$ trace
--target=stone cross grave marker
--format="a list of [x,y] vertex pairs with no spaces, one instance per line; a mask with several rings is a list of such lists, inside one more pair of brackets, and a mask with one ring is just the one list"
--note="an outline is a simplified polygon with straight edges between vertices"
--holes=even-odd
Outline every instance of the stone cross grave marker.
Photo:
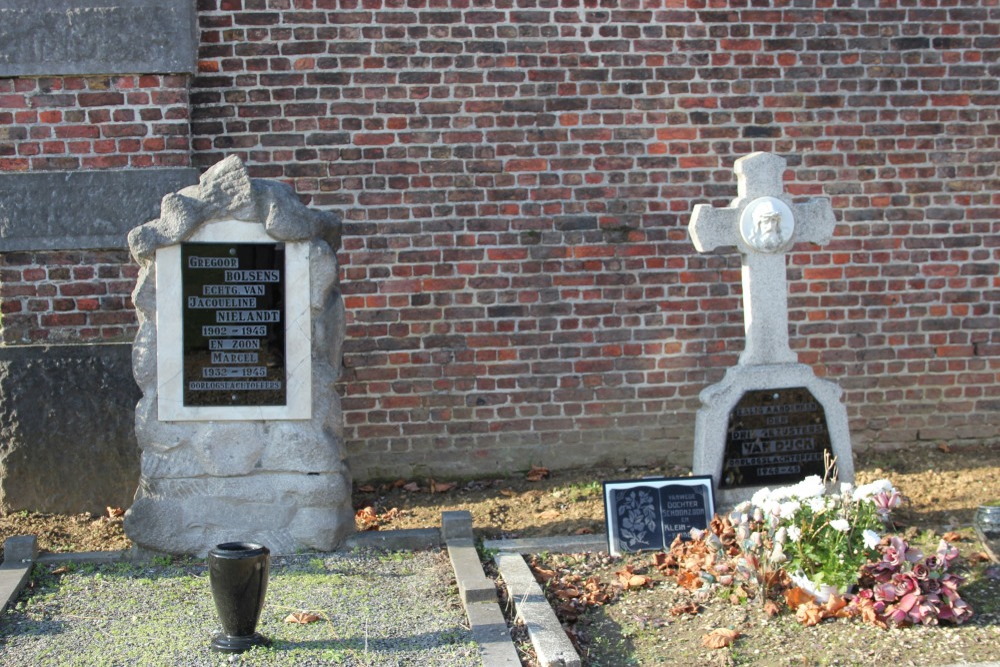
[[831,240],[836,220],[827,198],[816,198],[796,204],[783,192],[782,178],[786,163],[779,155],[757,152],[736,160],[734,169],[738,180],[737,197],[727,208],[715,209],[703,204],[695,205],[688,229],[696,249],[702,253],[733,246],[741,254],[746,343],[737,365],[728,370],[724,380],[701,391],[702,406],[696,418],[694,474],[712,475],[717,485],[719,506],[733,505],[750,496],[757,488],[792,483],[812,474],[824,474],[824,453],[837,458],[840,481],[853,482],[853,465],[846,411],[840,400],[842,390],[834,383],[817,378],[810,367],[800,363],[789,346],[786,265],[786,255],[795,243],[807,241],[822,245]]
[[203,555],[219,543],[237,541],[261,542],[275,553],[333,549],[354,526],[339,399],[333,387],[339,373],[345,320],[335,253],[340,241],[340,220],[333,214],[307,209],[284,183],[250,179],[242,162],[231,156],[209,169],[196,185],[163,197],[161,217],[130,231],[129,248],[141,267],[133,298],[140,325],[133,349],[133,372],[144,394],[136,408],[135,430],[141,451],[141,477],[135,500],[125,517],[125,530],[137,547],[156,552]]

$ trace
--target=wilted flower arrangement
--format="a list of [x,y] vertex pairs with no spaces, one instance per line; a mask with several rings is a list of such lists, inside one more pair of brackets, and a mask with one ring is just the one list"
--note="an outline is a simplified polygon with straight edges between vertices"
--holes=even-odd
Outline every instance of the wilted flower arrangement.
[[[730,581],[730,571],[745,581],[755,583],[761,603],[766,603],[771,588],[786,589],[785,599],[793,609],[803,604],[800,621],[814,623],[831,615],[860,617],[877,625],[935,624],[941,620],[960,624],[972,616],[972,610],[957,592],[962,578],[948,571],[959,552],[942,540],[935,555],[926,557],[897,536],[882,536],[882,530],[891,525],[890,512],[901,504],[901,494],[885,479],[855,488],[842,483],[838,490],[816,475],[791,486],[761,490],[726,517],[713,519],[711,531],[692,531],[692,536],[716,551],[718,558],[706,562],[714,574],[701,573],[705,581]],[[799,596],[790,595],[793,589],[821,604],[804,604]],[[845,597],[854,599],[847,607]]]
[[730,516],[739,544],[746,554],[763,556],[762,565],[784,569],[795,583],[823,600],[834,592],[843,593],[857,581],[860,567],[879,556],[880,533],[891,509],[899,505],[900,495],[887,480],[882,480],[854,489],[849,484],[841,484],[839,493],[827,493],[827,484],[818,476],[810,476],[797,484],[772,490],[766,488],[755,493],[751,500],[738,506]]
[[958,550],[942,540],[935,554],[925,558],[919,550],[911,548],[903,539],[894,536],[883,540],[880,546],[881,560],[865,565],[861,571],[860,584],[861,588],[855,597],[854,604],[863,610],[870,609],[878,618],[895,625],[916,624],[934,625],[941,621],[962,623],[973,615],[972,609],[959,595],[958,586],[964,579],[948,571],[949,567],[958,556]]

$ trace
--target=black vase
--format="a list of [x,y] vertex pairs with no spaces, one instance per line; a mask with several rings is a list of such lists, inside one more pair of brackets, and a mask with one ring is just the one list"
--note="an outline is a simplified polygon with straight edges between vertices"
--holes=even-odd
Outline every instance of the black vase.
[[263,605],[269,576],[269,550],[264,546],[252,543],[232,542],[217,545],[208,555],[210,585],[213,597],[224,631],[213,638],[211,648],[216,651],[228,653],[241,653],[255,646],[270,646],[270,641],[255,631]]

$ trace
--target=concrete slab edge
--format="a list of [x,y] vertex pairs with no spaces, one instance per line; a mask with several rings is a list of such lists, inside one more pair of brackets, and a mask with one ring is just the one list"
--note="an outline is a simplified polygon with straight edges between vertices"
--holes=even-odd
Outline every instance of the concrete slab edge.
[[476,551],[472,526],[471,512],[466,511],[448,511],[442,513],[442,534],[444,538],[464,609],[475,641],[480,647],[483,667],[520,667],[521,663],[499,604],[494,584],[485,574]]
[[523,554],[536,554],[544,552],[555,553],[577,553],[601,551],[608,552],[607,536],[600,532],[599,534],[576,536],[558,536],[546,538],[530,538],[491,540],[484,540],[483,548],[488,551],[509,552]]
[[435,528],[415,529],[359,532],[349,535],[339,549],[371,548],[376,549],[383,549],[392,551],[433,549],[440,548],[442,543],[440,530]]
[[581,660],[573,645],[521,554],[501,551],[496,554],[494,558],[507,589],[509,598],[514,602],[518,616],[525,624],[539,664],[543,667],[580,667]]
[[37,538],[33,536],[14,536],[4,541],[4,560],[0,567],[0,613],[7,609],[16,599],[27,583],[33,566],[38,554]]

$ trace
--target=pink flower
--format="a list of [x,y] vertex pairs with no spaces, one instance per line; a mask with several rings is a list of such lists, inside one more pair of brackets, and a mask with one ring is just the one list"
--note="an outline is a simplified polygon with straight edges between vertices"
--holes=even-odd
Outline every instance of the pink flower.
[[940,582],[938,578],[930,578],[921,581],[921,590],[928,594],[936,594],[940,592],[941,588]]
[[959,550],[945,541],[941,540],[937,549],[936,556],[947,568],[959,555]]
[[900,625],[908,621],[908,613],[905,609],[901,609],[898,605],[893,605],[893,606],[886,608],[884,615],[886,619],[896,625]]
[[872,496],[872,501],[876,507],[876,511],[880,516],[885,517],[894,509],[898,507],[901,503],[901,497],[898,491],[893,489],[890,491],[882,491]]
[[900,573],[893,576],[891,583],[895,590],[896,596],[902,598],[915,593],[919,591],[919,582],[912,574],[906,573]]
[[963,600],[960,599],[953,602],[951,606],[954,616],[954,621],[956,624],[960,624],[969,619],[973,615],[973,611],[970,605]]
[[[904,562],[905,552],[905,546],[902,551],[893,544],[889,546],[885,547],[883,551],[883,562],[896,568]],[[890,540],[895,541],[899,539],[894,537]]]
[[891,583],[881,583],[872,588],[875,601],[879,601],[894,602],[898,597],[896,587]]
[[911,572],[914,577],[918,580],[922,581],[926,581],[929,576],[929,571],[927,566],[921,563],[917,563],[913,565]]

